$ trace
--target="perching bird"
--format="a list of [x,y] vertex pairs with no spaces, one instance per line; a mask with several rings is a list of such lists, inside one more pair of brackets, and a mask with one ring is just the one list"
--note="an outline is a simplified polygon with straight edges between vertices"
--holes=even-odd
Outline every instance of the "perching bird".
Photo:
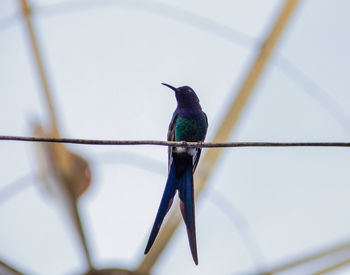
[[[187,230],[190,248],[194,262],[198,266],[197,246],[196,241],[195,220],[193,174],[197,166],[201,152],[201,148],[169,147],[168,154],[168,177],[165,188],[158,211],[148,242],[145,251],[146,255],[152,246],[159,231],[164,218],[172,204],[175,193],[178,191],[180,200],[180,208]],[[196,93],[188,86],[176,88],[164,83],[161,83],[174,91],[177,101],[177,107],[170,123],[167,137],[168,141],[182,141],[193,142],[204,141],[208,126],[207,116],[202,110]]]

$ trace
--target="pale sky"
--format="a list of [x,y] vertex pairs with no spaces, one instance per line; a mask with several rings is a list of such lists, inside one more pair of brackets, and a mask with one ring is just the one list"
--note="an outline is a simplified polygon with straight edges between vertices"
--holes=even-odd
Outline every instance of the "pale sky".
[[[211,140],[257,53],[283,2],[278,0],[214,1],[171,1],[121,0],[117,1],[77,0],[59,1],[31,0],[35,14],[33,18],[55,101],[62,137],[94,139],[148,139],[165,140],[169,122],[176,105],[175,97],[161,82],[176,86],[189,85],[196,91],[209,120],[207,141]],[[210,178],[207,189],[196,203],[196,218],[199,266],[193,264],[185,229],[182,224],[153,270],[153,274],[239,274],[278,264],[348,240],[350,236],[349,201],[350,183],[349,163],[350,153],[347,148],[226,148]],[[290,21],[239,122],[237,130],[231,137],[230,141],[348,141],[350,137],[349,53],[350,41],[348,33],[350,2],[345,0],[301,0]],[[167,148],[154,146],[128,147],[68,145],[71,150],[84,156],[92,166],[93,180],[91,188],[79,204],[94,265],[98,268],[116,267],[135,268],[143,258],[143,253],[163,191],[167,175]],[[74,274],[85,271],[85,265],[76,237],[60,206],[47,195],[34,175],[38,169],[34,144],[2,141],[0,145],[2,174],[0,190],[24,176],[23,189],[0,203],[0,259],[32,274]],[[0,135],[32,135],[32,122],[46,123],[48,114],[24,24],[18,11],[18,2],[14,0],[1,0],[0,5]],[[346,274],[350,269],[341,269],[333,274]],[[224,211],[236,212],[236,221]],[[226,203],[222,209],[222,195]]]

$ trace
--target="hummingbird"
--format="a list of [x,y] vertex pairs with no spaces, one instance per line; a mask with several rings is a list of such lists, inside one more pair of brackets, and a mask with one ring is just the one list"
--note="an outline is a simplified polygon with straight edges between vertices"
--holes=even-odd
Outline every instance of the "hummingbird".
[[[193,175],[196,169],[201,153],[201,148],[169,147],[168,152],[168,176],[165,188],[148,242],[144,254],[147,254],[154,242],[164,219],[172,204],[176,191],[178,191],[180,202],[180,208],[187,230],[188,239],[192,257],[196,265],[198,265],[198,260],[196,239],[195,220],[194,191]],[[176,88],[163,82],[162,84],[174,91],[177,102],[177,107],[174,112],[170,123],[167,138],[168,141],[178,141],[195,142],[204,141],[207,132],[208,124],[207,116],[202,110],[198,97],[192,88],[188,86],[184,86]]]

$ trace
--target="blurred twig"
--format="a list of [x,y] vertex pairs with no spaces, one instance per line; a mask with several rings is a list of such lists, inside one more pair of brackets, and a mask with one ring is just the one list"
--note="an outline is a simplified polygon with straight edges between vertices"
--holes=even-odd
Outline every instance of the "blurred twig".
[[35,31],[31,19],[31,10],[26,0],[20,0],[22,9],[23,16],[25,20],[29,37],[31,42],[31,44],[35,58],[41,81],[42,86],[46,99],[49,109],[51,120],[51,125],[54,136],[58,136],[59,135],[56,116],[50,91],[49,84],[47,79],[43,62],[41,58],[39,47],[36,37]]
[[[334,246],[330,248],[322,250],[313,254],[294,260],[285,263],[270,269],[270,270],[265,271],[258,273],[267,275],[274,274],[288,270],[293,270],[293,268],[299,268],[307,264],[310,264],[320,259],[324,259],[324,261],[327,257],[334,262],[338,259],[334,255],[341,253],[345,253],[349,256],[350,248],[350,242],[348,241],[340,245]],[[350,259],[344,260],[346,261],[336,263],[336,264],[329,266],[323,270],[319,271],[320,272],[316,274],[322,274],[332,270],[349,263]]]
[[17,269],[12,266],[11,266],[0,260],[0,274],[9,275],[20,275],[25,274],[21,272]]
[[[49,165],[41,165],[42,174],[52,174],[52,179],[51,190],[63,204],[79,237],[80,243],[83,247],[84,255],[90,270],[93,269],[90,253],[87,244],[78,210],[77,200],[79,196],[90,184],[91,180],[89,166],[86,160],[76,154],[72,153],[61,144],[50,144],[50,146],[43,146],[45,159],[41,162]],[[51,130],[45,131],[40,125],[36,125],[34,131],[40,135],[51,136],[55,138],[59,138],[59,132],[53,102],[47,77],[45,72],[44,63],[42,60],[36,35],[31,19],[31,10],[26,0],[19,0],[22,8],[22,12],[26,25],[37,68],[40,76],[42,89],[44,93],[48,107],[51,119],[50,124]],[[78,189],[82,182],[85,188]],[[49,168],[47,172],[43,170]]]
[[328,267],[318,271],[315,273],[313,274],[315,275],[328,274],[328,273],[337,269],[345,266],[350,264],[350,259],[346,259],[348,260],[345,260],[341,262],[339,262],[333,265],[329,266]]
[[[250,70],[237,95],[233,100],[231,105],[221,125],[214,138],[214,142],[228,140],[254,88],[266,64],[269,59],[286,24],[298,2],[297,0],[286,0],[277,20],[271,31],[260,50],[260,52]],[[181,222],[181,217],[177,208],[172,208],[176,211],[172,211],[167,221],[164,225],[158,236],[156,241],[148,254],[141,263],[137,269],[138,271],[146,273],[150,271],[156,262],[175,232]],[[197,197],[204,188],[211,174],[222,151],[222,149],[218,149],[216,150],[208,150],[200,164],[196,178],[195,190]]]
[[[41,181],[50,195],[57,201],[60,203],[74,228],[76,232],[90,270],[94,269],[91,258],[78,209],[78,199],[87,189],[90,185],[91,181],[91,172],[88,164],[86,160],[80,156],[68,150],[63,144],[44,143],[38,146],[38,158],[40,167]],[[35,135],[46,135],[40,125],[37,125],[34,130]]]

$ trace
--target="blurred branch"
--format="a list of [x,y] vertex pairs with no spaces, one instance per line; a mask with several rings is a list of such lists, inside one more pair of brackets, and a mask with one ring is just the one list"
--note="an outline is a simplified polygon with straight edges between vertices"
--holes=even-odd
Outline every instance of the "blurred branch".
[[[328,260],[334,262],[338,260],[336,264],[329,266],[323,270],[319,270],[317,274],[322,274],[332,270],[350,263],[349,255],[350,249],[350,242],[348,241],[344,243],[321,251],[295,260],[290,261],[284,264],[282,264],[271,269],[258,274],[274,274],[288,270],[290,271],[296,268],[304,267],[308,264],[312,264],[313,263],[317,265],[316,261],[322,260],[324,261]],[[346,255],[347,260],[343,261],[339,260],[339,257],[334,257],[342,253]],[[319,266],[319,262],[318,263]]]
[[[88,264],[90,270],[93,269],[90,253],[87,244],[80,218],[77,203],[77,199],[79,195],[76,187],[84,180],[86,188],[90,185],[91,178],[90,175],[83,174],[85,170],[90,172],[88,164],[86,160],[76,154],[72,153],[61,144],[50,144],[50,146],[45,146],[46,156],[45,162],[49,163],[50,170],[47,174],[51,174],[53,179],[51,187],[52,191],[56,191],[56,198],[60,199],[78,234],[80,242],[83,248],[85,258]],[[40,125],[36,126],[35,130],[39,131],[40,135],[44,133],[55,138],[59,138],[59,131],[53,103],[48,82],[40,52],[36,34],[31,19],[31,9],[26,0],[19,0],[22,8],[22,13],[26,23],[26,27],[30,40],[34,57],[40,77],[42,89],[44,93],[48,107],[51,119],[50,125],[51,129],[45,133],[43,129]],[[42,173],[43,175],[46,167],[42,166]]]
[[350,147],[350,142],[183,142],[164,141],[152,140],[100,140],[84,139],[62,138],[38,137],[10,136],[0,136],[0,140],[15,141],[38,142],[61,143],[93,145],[152,145],[167,146],[180,147],[203,148],[214,148],[237,147]]
[[11,266],[0,260],[0,274],[13,275],[20,275],[25,274],[19,271],[15,268],[12,266]]
[[326,274],[328,273],[342,267],[346,265],[349,265],[350,263],[350,259],[346,259],[348,260],[343,261],[328,267],[324,269],[320,270],[313,274],[316,275]]
[[31,42],[32,48],[39,73],[41,80],[42,87],[49,109],[51,120],[51,125],[54,136],[58,136],[59,135],[56,117],[52,99],[49,86],[40,52],[35,32],[31,19],[31,10],[26,0],[20,0],[21,5],[22,9],[22,13],[25,20],[29,37]]
[[[83,250],[85,258],[90,270],[94,269],[87,243],[78,209],[78,198],[89,188],[91,181],[91,172],[88,162],[80,156],[68,150],[63,144],[43,143],[38,145],[38,157],[42,182],[45,188],[54,199],[60,203],[74,228],[79,238],[79,241]],[[36,125],[34,128],[34,134],[36,135],[45,136],[45,133],[41,125]]]
[[[241,114],[260,76],[274,49],[281,34],[299,0],[286,0],[277,20],[271,31],[260,50],[260,52],[250,70],[237,95],[233,100],[229,110],[226,114],[223,121],[214,138],[214,142],[221,141],[227,141],[236,125]],[[151,270],[182,221],[181,217],[177,208],[174,207],[167,221],[160,232],[154,245],[137,269],[137,271],[147,273]],[[197,197],[205,187],[210,176],[215,167],[221,153],[223,149],[208,150],[200,164],[195,181],[195,192]]]

